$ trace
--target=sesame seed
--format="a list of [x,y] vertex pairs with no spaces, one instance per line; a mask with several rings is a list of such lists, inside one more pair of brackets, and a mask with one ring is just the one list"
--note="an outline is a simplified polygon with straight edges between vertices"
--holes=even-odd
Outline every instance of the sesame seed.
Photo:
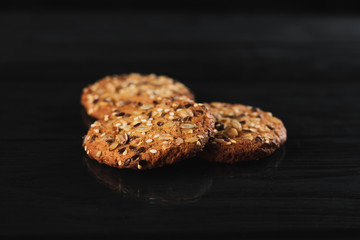
[[156,110],[160,112],[164,110],[162,108],[158,108],[158,109]]
[[155,149],[151,149],[150,152],[152,153],[156,153],[158,151]]
[[152,139],[145,140],[147,141],[145,142],[149,143],[153,141]]

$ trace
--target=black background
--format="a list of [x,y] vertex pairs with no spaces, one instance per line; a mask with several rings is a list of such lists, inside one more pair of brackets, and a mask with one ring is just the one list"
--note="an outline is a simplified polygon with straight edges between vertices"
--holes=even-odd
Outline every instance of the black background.
[[[53,237],[100,238],[104,236],[116,238],[237,238],[304,238],[313,237],[325,239],[359,237],[360,217],[360,161],[359,156],[360,78],[360,15],[358,10],[348,5],[329,4],[319,7],[304,5],[237,5],[233,2],[172,2],[176,7],[169,4],[104,2],[95,4],[66,5],[59,1],[55,7],[45,3],[22,5],[15,2],[0,9],[0,74],[1,78],[0,173],[0,234],[15,237]],[[229,166],[212,164],[192,159],[171,167],[145,172],[120,171],[101,166],[86,158],[81,145],[86,129],[79,102],[82,88],[105,75],[131,72],[165,74],[183,82],[195,92],[198,101],[227,101],[257,106],[281,118],[288,130],[288,142],[274,156],[257,162]]]

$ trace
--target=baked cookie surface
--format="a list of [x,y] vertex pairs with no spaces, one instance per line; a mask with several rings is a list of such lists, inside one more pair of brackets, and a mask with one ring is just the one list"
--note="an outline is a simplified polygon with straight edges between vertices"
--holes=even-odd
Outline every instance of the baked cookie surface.
[[243,105],[217,102],[204,104],[216,118],[215,130],[213,136],[210,138],[203,151],[199,153],[199,157],[211,161],[216,162],[233,163],[241,161],[246,161],[259,159],[270,155],[286,141],[287,133],[282,121],[275,117],[269,112],[262,111],[258,108]]
[[194,97],[190,90],[183,84],[171,78],[164,76],[158,76],[154,74],[147,75],[143,75],[135,73],[130,74],[127,74],[108,76],[85,88],[84,88],[81,98],[81,103],[84,107],[89,115],[97,119],[102,119],[105,115],[109,115],[114,109],[128,105],[134,101],[137,102],[139,101],[145,104],[150,103],[158,97],[164,97],[185,96],[194,101]]
[[132,103],[122,107],[120,111],[116,109],[110,116],[106,115],[104,118],[93,123],[84,139],[84,147],[89,157],[107,165],[120,168],[147,169],[173,164],[183,159],[195,156],[198,151],[202,150],[214,130],[215,119],[205,106],[194,102],[185,97],[175,98],[160,98],[153,100],[151,104],[144,104],[141,102]]

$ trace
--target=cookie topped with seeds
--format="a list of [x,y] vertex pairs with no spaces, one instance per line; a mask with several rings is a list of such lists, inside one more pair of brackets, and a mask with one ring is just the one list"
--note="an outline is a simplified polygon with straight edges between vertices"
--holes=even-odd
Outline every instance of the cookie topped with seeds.
[[186,98],[158,98],[150,104],[131,103],[118,110],[93,123],[84,139],[84,147],[89,157],[94,159],[101,163],[120,168],[145,169],[149,169],[175,163],[186,158],[195,156],[198,151],[202,150],[214,130],[215,120],[213,116],[203,104],[196,103]]
[[150,103],[158,97],[164,97],[185,96],[194,101],[194,97],[190,90],[183,84],[171,78],[164,76],[158,76],[154,74],[147,75],[143,75],[135,73],[130,74],[127,74],[108,76],[85,88],[84,88],[81,99],[81,103],[84,107],[89,115],[97,119],[102,119],[105,115],[109,115],[114,109],[122,107],[132,103],[133,102],[141,102],[145,104]]
[[270,155],[286,141],[287,133],[282,121],[275,117],[269,112],[262,111],[258,108],[244,105],[216,102],[205,104],[214,116],[216,120],[214,133],[199,156],[209,161],[231,163],[242,161],[256,160]]

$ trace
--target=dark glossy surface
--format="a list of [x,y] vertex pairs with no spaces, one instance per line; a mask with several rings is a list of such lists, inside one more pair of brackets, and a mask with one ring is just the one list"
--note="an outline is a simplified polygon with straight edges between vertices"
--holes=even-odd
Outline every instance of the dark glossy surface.
[[[14,237],[35,235],[39,237],[68,236],[101,238],[105,236],[117,238],[215,238],[219,237],[278,238],[297,238],[318,237],[326,239],[360,237],[360,160],[359,156],[360,116],[360,42],[359,17],[294,15],[249,15],[233,12],[226,14],[207,13],[127,12],[43,12],[13,11],[1,13],[0,64],[2,81],[0,99],[1,132],[0,137],[0,234]],[[285,146],[269,158],[254,162],[229,166],[190,159],[173,166],[146,172],[123,171],[100,165],[86,157],[81,146],[86,129],[83,122],[79,100],[82,88],[105,74],[134,72],[166,74],[182,81],[194,91],[199,101],[229,101],[257,106],[269,111],[283,120],[288,130],[288,140]]]

